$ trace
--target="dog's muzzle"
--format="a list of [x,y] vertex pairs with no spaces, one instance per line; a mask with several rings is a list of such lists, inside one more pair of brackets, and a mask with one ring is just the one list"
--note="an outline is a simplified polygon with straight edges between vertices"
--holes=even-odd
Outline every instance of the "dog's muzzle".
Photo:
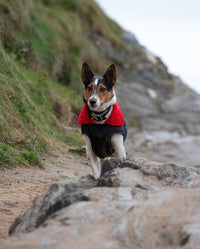
[[93,97],[89,100],[89,104],[93,107],[96,105],[97,101],[98,100],[94,97]]

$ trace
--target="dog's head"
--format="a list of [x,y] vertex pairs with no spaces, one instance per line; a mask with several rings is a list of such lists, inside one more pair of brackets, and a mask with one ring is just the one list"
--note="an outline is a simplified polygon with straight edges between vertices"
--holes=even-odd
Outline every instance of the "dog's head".
[[82,76],[81,74],[82,81],[85,86],[84,95],[84,99],[90,109],[94,111],[102,111],[109,107],[111,105],[115,103],[116,101],[115,93],[113,88],[116,82],[116,71],[115,66],[114,64],[110,65],[110,66],[104,74],[103,77],[97,77],[95,76],[90,68],[87,63],[84,63],[82,67]]

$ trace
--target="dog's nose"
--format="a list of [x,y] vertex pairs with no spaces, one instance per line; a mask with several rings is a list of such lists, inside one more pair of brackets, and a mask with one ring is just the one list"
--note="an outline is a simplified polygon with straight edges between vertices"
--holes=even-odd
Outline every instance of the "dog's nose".
[[95,105],[97,101],[96,98],[92,97],[94,98],[89,99],[91,100],[89,101],[92,106],[94,106]]

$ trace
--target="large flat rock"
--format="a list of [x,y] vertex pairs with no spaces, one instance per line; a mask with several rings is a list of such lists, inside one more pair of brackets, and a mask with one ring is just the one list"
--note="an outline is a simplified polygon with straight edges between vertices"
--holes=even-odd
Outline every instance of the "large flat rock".
[[12,237],[3,242],[1,247],[5,249],[42,248],[54,249],[61,248],[108,248],[106,249],[137,248],[151,249],[158,248],[184,248],[188,249],[200,247],[200,232],[199,228],[200,218],[199,208],[200,208],[199,194],[200,188],[200,172],[197,168],[189,167],[184,167],[173,164],[157,163],[143,159],[131,160],[122,160],[111,158],[104,162],[100,179],[96,181],[92,176],[76,177],[70,180],[53,183],[48,192],[36,198],[32,207],[18,217],[16,219],[10,230]]

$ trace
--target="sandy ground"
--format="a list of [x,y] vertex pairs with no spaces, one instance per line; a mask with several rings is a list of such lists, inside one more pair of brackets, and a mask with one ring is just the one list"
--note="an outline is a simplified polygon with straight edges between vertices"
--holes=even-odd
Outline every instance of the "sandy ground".
[[49,187],[51,183],[57,181],[71,178],[77,175],[84,175],[91,174],[91,171],[85,157],[81,157],[77,155],[67,154],[69,152],[63,153],[56,151],[51,151],[49,158],[43,160],[44,164],[44,169],[35,168],[31,167],[30,168],[20,167],[15,168],[11,170],[0,170],[0,240],[4,239],[8,237],[8,230],[15,218],[17,216],[22,212],[32,205],[33,199],[41,193],[46,191]]

